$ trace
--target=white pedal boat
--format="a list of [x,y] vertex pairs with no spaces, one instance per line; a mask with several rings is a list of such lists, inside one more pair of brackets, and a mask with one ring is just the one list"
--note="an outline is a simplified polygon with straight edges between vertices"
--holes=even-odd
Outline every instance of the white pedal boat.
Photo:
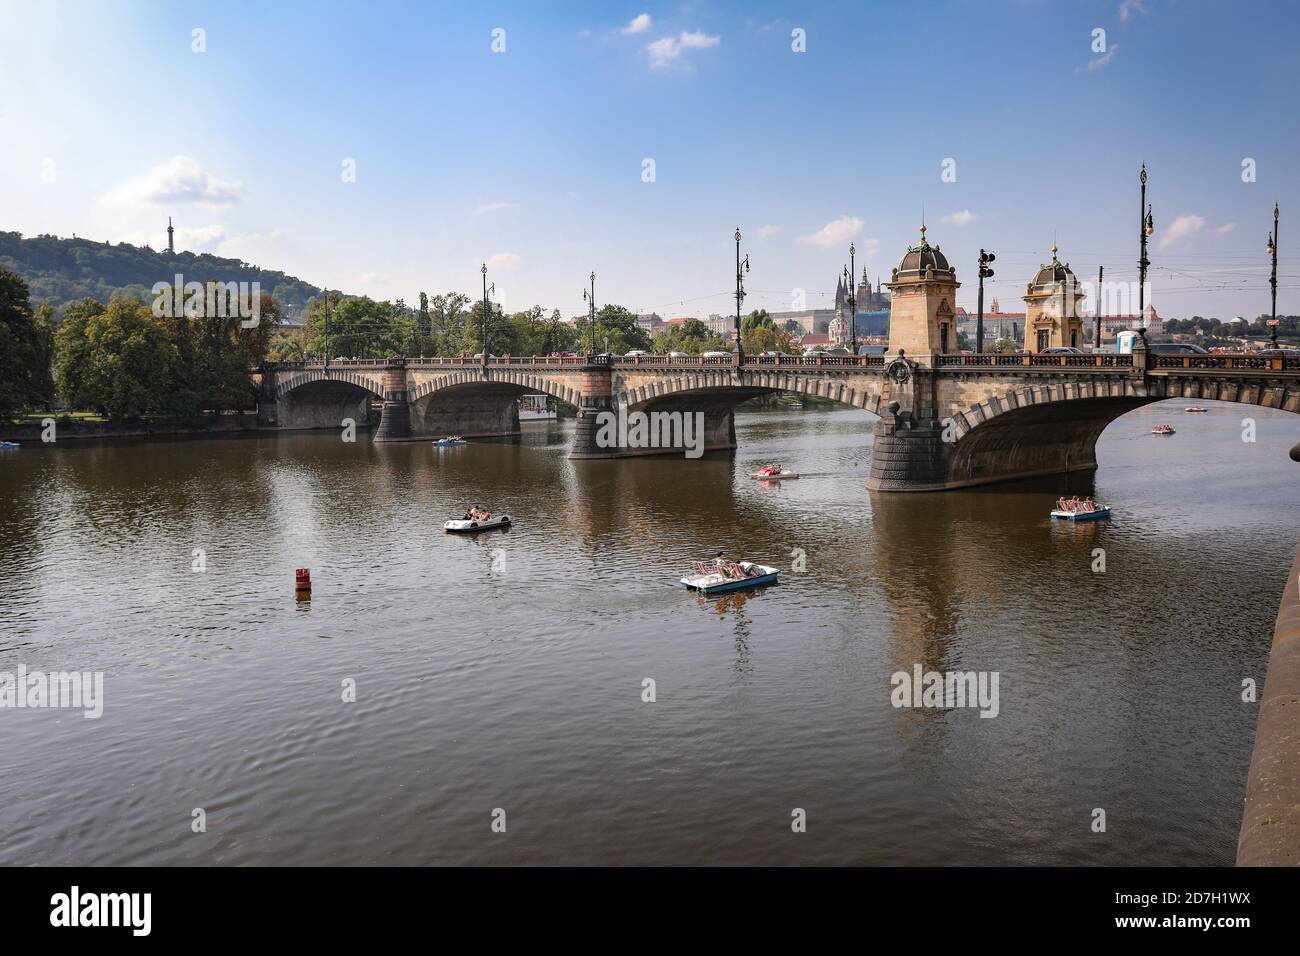
[[798,473],[786,470],[778,473],[768,474],[754,473],[750,476],[754,479],[766,481],[773,480],[783,480],[796,479],[800,477]]
[[728,578],[716,572],[702,574],[698,573],[681,578],[680,587],[709,594],[744,589],[761,585],[777,583],[779,569],[749,562],[738,562],[743,569],[760,572],[752,576],[744,578]]
[[511,526],[511,518],[507,515],[499,515],[485,521],[458,519],[447,520],[444,524],[444,530],[448,532],[471,533]]
[[458,446],[467,444],[467,440],[461,439],[445,438],[442,438],[431,441],[433,445],[440,447]]
[[1057,510],[1051,512],[1052,519],[1076,521],[1088,521],[1109,518],[1112,509],[1107,508],[1097,508],[1091,511],[1082,511],[1076,512]]

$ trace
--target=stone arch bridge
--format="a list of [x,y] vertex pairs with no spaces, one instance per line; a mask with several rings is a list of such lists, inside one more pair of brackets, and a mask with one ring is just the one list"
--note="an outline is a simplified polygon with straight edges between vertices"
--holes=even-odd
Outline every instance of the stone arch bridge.
[[483,361],[467,358],[354,359],[265,365],[257,374],[262,424],[284,428],[337,428],[345,417],[364,424],[372,401],[384,403],[375,441],[426,440],[448,434],[482,437],[519,435],[516,399],[524,393],[545,393],[578,409],[572,459],[682,453],[682,448],[617,446],[602,440],[601,424],[635,412],[702,415],[704,451],[724,451],[736,448],[733,412],[738,404],[758,396],[782,391],[819,397],[878,414],[868,488],[895,491],[939,490],[1094,469],[1096,440],[1109,422],[1138,406],[1166,399],[1231,401],[1300,413],[1300,362],[1292,358],[1202,355],[1150,355],[1140,346],[1133,355],[958,354],[869,356],[759,357],[747,359],[655,356],[507,357]]

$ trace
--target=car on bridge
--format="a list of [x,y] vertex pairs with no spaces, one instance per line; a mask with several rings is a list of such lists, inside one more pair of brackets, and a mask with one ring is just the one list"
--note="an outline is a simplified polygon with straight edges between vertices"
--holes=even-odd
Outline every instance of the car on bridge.
[[1300,358],[1300,348],[1286,347],[1279,347],[1277,348],[1270,348],[1261,350],[1255,353],[1255,356],[1269,358],[1289,358],[1293,359]]
[[651,353],[645,350],[633,349],[625,353],[623,357],[642,357],[649,356]]
[[1188,354],[1209,355],[1208,351],[1204,348],[1193,343],[1159,342],[1161,343],[1151,343],[1148,347],[1151,354],[1158,355],[1177,355]]
[[1037,354],[1050,355],[1065,355],[1084,354],[1082,349],[1076,347],[1060,346],[1044,348]]

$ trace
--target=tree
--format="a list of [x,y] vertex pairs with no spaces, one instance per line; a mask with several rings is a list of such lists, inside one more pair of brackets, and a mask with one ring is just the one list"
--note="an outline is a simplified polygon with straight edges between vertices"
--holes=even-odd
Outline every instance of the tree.
[[[596,351],[620,354],[636,349],[648,351],[651,347],[650,336],[636,323],[636,316],[624,307],[608,303],[596,313]],[[591,349],[591,328],[589,319],[583,316],[575,324],[580,350]]]
[[769,313],[764,309],[752,311],[749,315],[743,317],[741,323],[741,329],[742,341],[745,334],[757,328],[774,328],[774,323]]
[[776,329],[769,318],[767,324],[756,323],[747,333],[742,335],[742,343],[744,352],[749,355],[756,355],[766,351],[774,351],[791,352],[794,348],[793,341],[790,335],[782,330]]
[[39,317],[32,311],[28,284],[13,272],[0,267],[0,420],[6,420],[27,409],[48,403],[52,391],[49,364],[52,334],[48,311]]
[[[488,323],[488,355],[519,354],[517,329],[508,318],[504,317],[496,305],[489,302]],[[465,321],[457,355],[475,355],[481,353],[483,346],[483,332],[482,319],[484,304],[480,299],[471,308]]]
[[[90,314],[89,308],[69,318],[59,330],[57,356],[61,389],[70,404],[102,413],[116,421],[173,411],[174,405],[168,386],[182,371],[179,354],[166,329],[141,301],[118,296],[100,313]],[[85,363],[74,371],[73,362]]]
[[[342,297],[338,292],[330,292],[314,300],[309,307],[307,323],[309,348],[315,353],[329,356],[392,357],[404,355],[412,337],[414,322],[409,311],[402,302],[375,301],[367,297]],[[326,326],[326,308],[328,304],[328,330]]]
[[710,331],[704,323],[697,319],[689,319],[683,322],[669,327],[657,333],[653,341],[653,347],[656,352],[666,352],[677,351],[695,355],[705,351],[726,350],[727,346],[723,339]]

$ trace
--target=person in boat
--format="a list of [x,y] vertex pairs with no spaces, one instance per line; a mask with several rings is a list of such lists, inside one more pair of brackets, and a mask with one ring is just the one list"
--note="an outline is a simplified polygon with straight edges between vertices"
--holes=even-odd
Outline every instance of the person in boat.
[[1098,509],[1090,495],[1085,499],[1084,506],[1084,512],[1092,512]]

